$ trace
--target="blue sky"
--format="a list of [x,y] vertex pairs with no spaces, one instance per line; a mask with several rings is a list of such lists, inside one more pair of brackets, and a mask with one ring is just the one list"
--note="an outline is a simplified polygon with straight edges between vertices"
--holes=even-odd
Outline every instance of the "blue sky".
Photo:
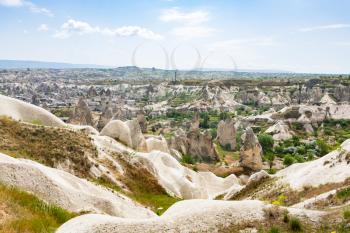
[[98,0],[62,0],[58,1],[28,0],[0,0],[0,59],[13,59],[51,61],[115,66],[134,65],[142,67],[155,67],[173,69],[211,68],[240,69],[268,69],[301,72],[334,73],[350,73],[350,1],[344,0],[207,0],[200,1],[176,0],[132,0],[126,1]]

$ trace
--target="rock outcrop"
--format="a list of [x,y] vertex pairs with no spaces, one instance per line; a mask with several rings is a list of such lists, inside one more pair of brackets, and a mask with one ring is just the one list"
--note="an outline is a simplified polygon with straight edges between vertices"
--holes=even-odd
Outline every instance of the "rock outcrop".
[[225,178],[218,177],[210,172],[195,172],[188,168],[183,166],[173,157],[169,154],[158,151],[154,151],[149,153],[138,153],[132,158],[145,165],[150,172],[156,177],[159,183],[170,195],[185,199],[213,199],[218,196],[225,193],[233,186],[240,186],[238,178],[233,174]]
[[230,118],[229,118],[225,120],[226,121],[221,120],[218,125],[217,132],[217,139],[221,146],[225,147],[227,149],[231,150],[235,150],[236,146],[236,135],[235,122]]
[[83,98],[80,98],[77,104],[74,109],[72,116],[69,120],[69,124],[70,123],[78,125],[88,125],[92,126],[94,125],[91,111],[86,103]]
[[71,174],[58,169],[50,168],[35,162],[29,160],[17,159],[10,157],[0,153],[0,182],[6,185],[13,186],[32,193],[48,203],[56,205],[73,212],[88,212],[113,215],[114,216],[130,218],[147,218],[156,216],[153,212],[135,203],[127,197],[119,195],[83,179],[76,177]]
[[201,133],[199,129],[197,130],[192,130],[187,134],[188,154],[194,157],[195,159],[199,161],[212,162],[219,161],[219,158],[214,145],[212,137],[209,131],[202,132]]
[[147,133],[147,121],[144,114],[143,113],[139,113],[138,115],[137,113],[137,119],[141,129],[142,133]]
[[103,129],[106,124],[113,118],[113,111],[111,107],[106,107],[102,113],[97,124],[97,128],[99,131]]
[[31,123],[35,122],[44,125],[48,126],[63,127],[67,125],[64,122],[54,115],[47,111],[41,108],[31,104],[12,98],[0,95],[0,116],[7,116],[12,118],[15,120]]
[[273,139],[277,141],[281,141],[290,139],[293,137],[293,133],[289,130],[289,128],[287,124],[280,120],[274,125],[268,128],[265,132],[265,133],[274,135],[273,136]]
[[257,171],[261,170],[263,166],[262,161],[262,148],[258,140],[258,139],[251,128],[249,127],[242,136],[242,145],[240,151],[240,165],[244,168],[249,171]]
[[[179,232],[183,233],[188,232],[194,233],[213,232],[251,232],[258,232],[258,228],[263,225],[269,220],[267,213],[272,213],[276,214],[277,210],[261,201],[254,200],[232,201],[206,200],[187,200],[178,202],[169,208],[162,216],[148,219],[140,220],[118,218],[104,215],[89,214],[80,216],[73,219],[62,225],[57,231],[57,233],[95,233],[108,232],[129,233],[131,228],[133,233],[149,233],[153,232],[162,233]],[[293,217],[302,217],[307,224],[320,222],[326,212],[291,208],[285,208]]]
[[168,141],[169,147],[179,152],[183,155],[187,155],[188,153],[188,147],[187,136],[185,131],[181,129],[178,129],[178,130],[174,132],[174,136],[170,139]]
[[305,187],[317,187],[324,184],[333,183],[339,183],[343,182],[350,177],[350,171],[349,167],[350,161],[350,140],[346,140],[346,141],[342,143],[341,148],[330,153],[326,155],[321,158],[310,162],[300,163],[294,164],[278,172],[276,176],[281,178],[281,182],[286,183],[293,189],[301,190]]
[[128,110],[130,109],[127,109],[123,108],[119,106],[115,109],[115,113],[112,119],[115,120],[120,120],[124,121],[129,120],[132,118],[132,113]]
[[87,94],[89,97],[93,97],[97,96],[97,92],[95,88],[92,86],[91,86],[88,91]]
[[335,100],[328,94],[330,93],[327,93],[321,98],[320,103],[320,104],[325,105],[333,105],[337,104]]
[[145,139],[141,131],[141,129],[136,118],[135,120],[130,120],[125,122],[118,120],[113,120],[108,123],[102,130],[100,134],[102,136],[108,136],[117,140],[123,143],[129,147],[134,149],[138,151],[142,151],[146,152],[147,150],[147,144]]
[[166,139],[161,135],[159,136],[153,136],[146,139],[147,149],[150,152],[154,150],[160,151],[163,152],[170,154],[170,153]]
[[214,162],[219,160],[219,158],[213,142],[213,140],[209,132],[209,131],[202,132],[198,129],[194,129],[186,133],[182,130],[176,131],[174,137],[171,138],[168,143],[170,148],[180,152],[183,155],[188,155],[192,156],[196,160],[202,162]]
[[191,124],[190,129],[193,130],[199,129],[200,123],[200,117],[198,112],[196,112],[191,122]]

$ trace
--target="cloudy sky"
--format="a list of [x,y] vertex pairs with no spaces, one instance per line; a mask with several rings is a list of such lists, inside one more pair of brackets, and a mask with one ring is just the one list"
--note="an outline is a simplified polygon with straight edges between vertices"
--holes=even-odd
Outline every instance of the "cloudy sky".
[[191,0],[185,0],[65,0],[56,1],[30,0],[0,0],[0,59],[12,59],[50,61],[115,66],[136,65],[142,67],[154,67],[172,69],[212,68],[235,69],[255,69],[282,70],[300,72],[336,73],[350,73],[350,1],[346,0]]

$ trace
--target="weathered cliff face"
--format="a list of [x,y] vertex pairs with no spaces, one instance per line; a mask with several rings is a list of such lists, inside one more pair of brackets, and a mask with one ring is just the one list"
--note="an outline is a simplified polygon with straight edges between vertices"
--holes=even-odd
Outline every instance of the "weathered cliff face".
[[251,128],[250,127],[245,130],[245,132],[242,136],[242,140],[243,142],[242,146],[240,150],[240,165],[248,171],[258,171],[262,169],[262,148],[256,136]]
[[139,113],[138,115],[137,113],[137,119],[139,124],[141,128],[142,133],[147,133],[147,121],[144,114],[143,113]]
[[120,120],[124,121],[132,119],[133,115],[129,110],[124,108],[120,106],[118,106],[115,111],[115,113],[113,117],[113,120]]
[[286,140],[290,139],[293,137],[293,133],[290,130],[288,125],[281,120],[275,124],[267,129],[265,132],[266,133],[273,135],[273,139],[277,141]]
[[141,131],[141,129],[136,118],[135,120],[130,120],[125,122],[118,120],[113,120],[108,123],[102,130],[100,134],[102,136],[108,136],[117,140],[121,142],[129,147],[142,152],[147,152],[147,144],[145,139]]
[[235,124],[234,120],[230,119],[226,119],[224,122],[223,120],[219,122],[217,132],[217,139],[221,146],[225,147],[226,149],[233,150],[236,148],[236,133]]
[[187,134],[188,146],[188,154],[189,154],[199,161],[212,162],[219,161],[219,158],[215,149],[212,138],[209,132],[207,131],[203,133],[198,130],[192,130]]
[[188,153],[188,148],[187,137],[185,131],[181,129],[180,129],[175,132],[174,131],[174,136],[168,140],[169,149],[170,148],[180,152],[183,155],[187,155]]
[[168,142],[170,149],[174,149],[178,151],[183,155],[189,155],[193,157],[196,161],[214,162],[219,160],[212,138],[209,132],[202,132],[198,129],[190,130],[187,134],[182,130],[178,130],[172,138]]
[[87,94],[89,97],[93,97],[97,96],[97,92],[95,88],[92,86],[91,86],[88,91]]
[[103,128],[113,117],[113,111],[111,107],[106,107],[102,113],[97,124],[97,128],[99,131],[103,129]]
[[200,117],[198,112],[196,112],[191,122],[190,130],[191,128],[191,130],[195,130],[199,128],[200,124]]
[[92,126],[94,125],[91,111],[86,103],[83,98],[80,98],[77,104],[74,109],[72,117],[69,120],[70,123],[80,125],[88,125]]
[[340,102],[349,102],[350,100],[350,86],[348,86],[338,85],[335,89],[334,93],[334,97]]

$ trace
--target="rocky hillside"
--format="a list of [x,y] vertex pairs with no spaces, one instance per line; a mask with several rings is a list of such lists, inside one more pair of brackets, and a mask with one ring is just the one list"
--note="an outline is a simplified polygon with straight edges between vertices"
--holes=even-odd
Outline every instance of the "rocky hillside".
[[[100,133],[90,127],[70,125],[62,122],[58,125],[52,123],[58,119],[44,110],[22,102],[10,99],[15,105],[8,106],[8,111],[1,112],[0,127],[0,180],[1,186],[0,192],[10,196],[0,207],[0,215],[11,220],[0,223],[0,229],[16,231],[20,229],[30,232],[37,232],[34,217],[30,218],[25,214],[16,215],[12,208],[18,205],[18,209],[37,217],[52,231],[63,223],[56,232],[130,232],[131,228],[135,232],[318,232],[347,232],[350,219],[349,165],[350,143],[348,139],[336,146],[334,152],[316,155],[308,162],[294,164],[271,175],[263,156],[279,152],[268,136],[256,135],[254,126],[267,127],[275,126],[266,133],[287,135],[288,124],[280,118],[281,114],[287,115],[287,119],[298,118],[304,115],[311,119],[311,123],[318,123],[318,109],[314,109],[311,116],[300,108],[282,111],[268,115],[267,125],[252,124],[248,116],[245,121],[237,122],[246,129],[241,134],[233,121],[228,120],[221,123],[217,141],[202,132],[199,128],[206,123],[196,116],[186,133],[176,135],[178,139],[166,141],[162,136],[145,135],[136,119],[127,121],[113,120],[105,125]],[[205,147],[217,149],[216,143],[229,144],[223,146],[228,152],[239,145],[239,161],[233,161],[231,165],[243,168],[240,175],[231,174],[224,178],[219,177],[208,171],[197,171],[196,164],[185,164],[183,155],[176,154],[171,143],[182,149],[191,151],[190,147],[197,146],[199,152],[208,151]],[[28,224],[16,226],[15,221],[22,222],[27,218]],[[284,138],[277,146],[283,147],[289,140]],[[275,118],[273,114],[279,115],[278,124],[274,126]],[[226,159],[218,152],[216,160]],[[240,141],[232,142],[232,137],[237,135]],[[33,205],[46,206],[34,209]],[[22,199],[30,199],[27,205]],[[333,115],[343,111],[334,110]],[[1,101],[6,101],[8,97],[2,97]],[[26,114],[28,107],[30,114]],[[76,215],[80,216],[68,220]]]

